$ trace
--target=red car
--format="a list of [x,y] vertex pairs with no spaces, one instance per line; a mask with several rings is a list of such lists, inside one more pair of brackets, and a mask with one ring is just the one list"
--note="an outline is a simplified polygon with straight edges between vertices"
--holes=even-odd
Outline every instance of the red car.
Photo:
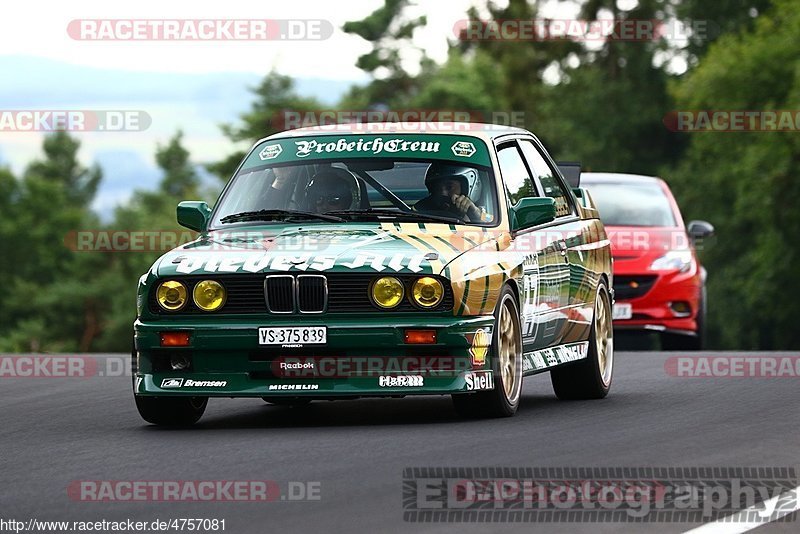
[[707,304],[705,287],[706,271],[698,261],[695,249],[700,240],[711,236],[715,229],[706,221],[693,221],[685,228],[679,208],[667,184],[659,178],[615,173],[581,173],[581,185],[589,190],[599,210],[612,246],[615,299],[613,317],[615,330],[630,329],[659,332],[663,350],[700,350],[703,346]]

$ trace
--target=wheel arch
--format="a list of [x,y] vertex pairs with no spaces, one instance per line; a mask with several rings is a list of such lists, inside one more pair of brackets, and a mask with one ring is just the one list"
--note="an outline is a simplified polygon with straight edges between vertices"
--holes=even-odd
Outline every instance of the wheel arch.
[[504,284],[505,285],[510,287],[514,296],[518,309],[521,314],[520,304],[521,300],[519,290],[519,286],[517,282],[513,277],[508,277]]

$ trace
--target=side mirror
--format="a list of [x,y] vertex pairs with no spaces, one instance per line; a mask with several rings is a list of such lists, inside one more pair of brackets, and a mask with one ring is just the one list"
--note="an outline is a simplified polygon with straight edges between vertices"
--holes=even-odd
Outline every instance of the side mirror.
[[183,201],[178,204],[177,209],[177,220],[180,225],[195,231],[202,232],[206,230],[211,212],[211,210],[206,202],[198,201]]
[[555,199],[548,197],[522,198],[516,205],[511,208],[511,230],[520,230],[553,221],[556,217]]
[[687,227],[687,233],[691,239],[701,239],[709,237],[713,235],[715,231],[713,225],[705,221],[699,220],[694,220],[689,223]]

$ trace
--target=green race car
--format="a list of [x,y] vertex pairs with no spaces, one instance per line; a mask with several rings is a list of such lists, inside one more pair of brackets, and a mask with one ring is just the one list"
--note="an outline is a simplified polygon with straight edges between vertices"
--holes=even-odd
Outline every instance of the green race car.
[[510,416],[518,409],[523,377],[548,370],[559,399],[603,398],[610,389],[613,368],[612,307],[612,263],[609,242],[590,196],[572,179],[570,186],[536,137],[523,129],[455,123],[434,132],[421,132],[391,124],[357,124],[334,129],[304,128],[274,135],[255,143],[211,210],[205,202],[181,202],[177,209],[178,223],[200,233],[196,240],[164,254],[139,281],[134,346],[134,395],[139,414],[151,424],[189,425],[201,418],[210,397],[255,397],[276,405],[302,405],[315,400],[451,394],[456,410],[465,417]]

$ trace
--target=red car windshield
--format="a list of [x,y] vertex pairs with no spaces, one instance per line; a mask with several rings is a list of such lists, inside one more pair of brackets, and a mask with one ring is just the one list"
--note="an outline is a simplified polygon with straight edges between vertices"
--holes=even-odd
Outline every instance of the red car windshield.
[[661,187],[657,183],[603,182],[593,182],[586,185],[599,210],[601,219],[606,226],[672,227],[676,226],[676,221],[669,201]]

